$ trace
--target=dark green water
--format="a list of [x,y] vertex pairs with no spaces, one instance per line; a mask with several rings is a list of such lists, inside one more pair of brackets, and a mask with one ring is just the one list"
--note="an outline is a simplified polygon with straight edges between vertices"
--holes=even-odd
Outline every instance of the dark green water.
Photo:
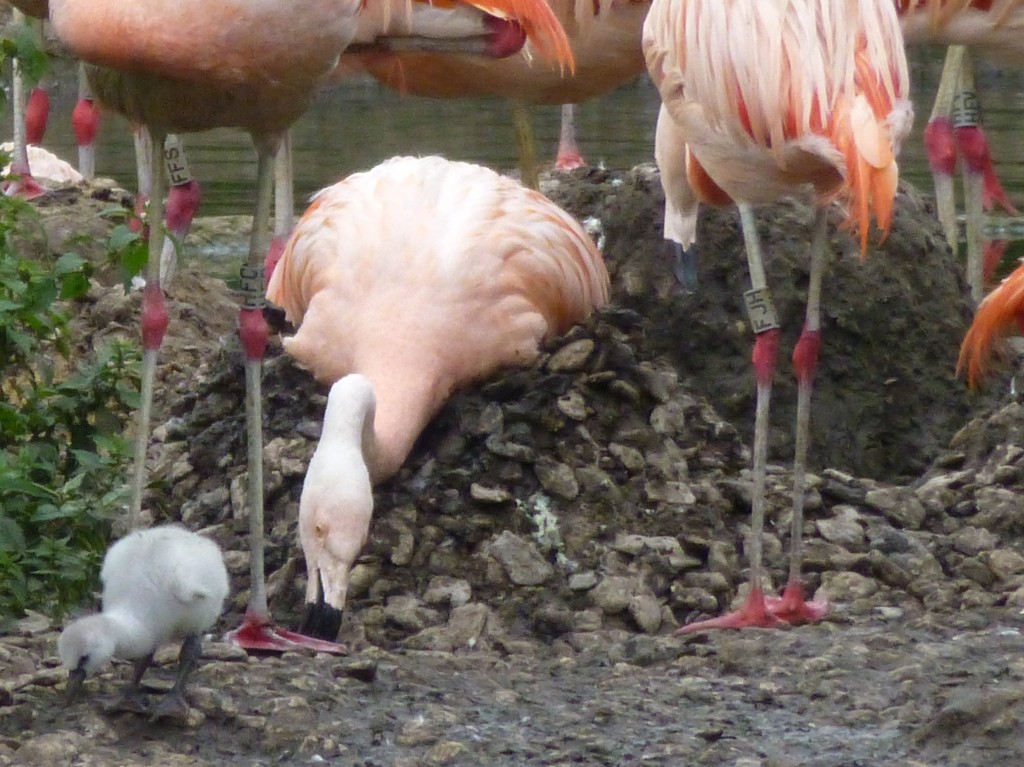
[[[366,169],[393,155],[434,153],[504,169],[515,167],[517,160],[509,108],[502,99],[484,99],[442,101],[400,96],[367,80],[355,79],[328,87],[294,129],[296,196],[299,209],[307,195],[357,170]],[[577,108],[580,145],[588,162],[622,168],[653,161],[653,133],[658,104],[657,94],[645,77]],[[240,131],[223,129],[187,136],[187,146],[204,195],[200,216],[250,212],[256,160],[247,136]],[[1004,72],[983,63],[979,65],[979,89],[985,123],[998,171],[1012,199],[1024,207],[1024,74]],[[913,95],[917,114],[914,133],[905,145],[901,159],[903,177],[924,188],[931,188],[921,137],[937,83],[942,51],[936,48],[913,51]],[[128,188],[134,187],[134,155],[127,123],[115,114],[104,115],[99,142],[96,173],[114,178]],[[44,145],[72,162],[77,157],[69,121],[77,90],[74,67],[65,66],[53,76],[51,119]],[[538,107],[532,110],[540,159],[551,161],[557,144],[560,114],[558,107]],[[9,124],[9,114],[3,111],[0,124]],[[1016,228],[1011,236],[1024,239],[1024,232]]]

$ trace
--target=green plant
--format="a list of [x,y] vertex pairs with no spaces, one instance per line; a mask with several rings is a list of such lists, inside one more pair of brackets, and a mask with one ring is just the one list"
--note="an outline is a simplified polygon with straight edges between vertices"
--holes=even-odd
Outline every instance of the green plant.
[[125,421],[138,399],[138,348],[127,341],[115,341],[84,358],[73,353],[65,305],[87,291],[89,264],[73,253],[50,262],[22,259],[11,248],[11,235],[19,216],[26,215],[27,205],[11,198],[0,198],[0,620],[20,616],[26,608],[60,614],[86,597],[96,585],[100,561],[110,539],[110,520],[124,504],[124,477],[130,451],[123,433]]
[[23,76],[29,84],[36,84],[49,69],[49,57],[40,45],[40,37],[37,26],[40,22],[28,19],[23,23],[11,28],[9,32],[10,36],[0,39],[0,61],[7,60],[17,60]]

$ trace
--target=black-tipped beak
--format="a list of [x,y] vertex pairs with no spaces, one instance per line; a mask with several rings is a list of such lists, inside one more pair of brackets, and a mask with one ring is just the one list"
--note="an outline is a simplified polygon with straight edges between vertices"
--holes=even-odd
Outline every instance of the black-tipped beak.
[[305,618],[299,630],[302,634],[319,639],[332,642],[336,641],[341,627],[343,612],[323,601],[322,596],[316,603],[308,603]]
[[75,702],[80,698],[84,688],[84,683],[86,676],[86,670],[82,665],[69,672],[68,680],[65,693],[65,704],[69,705]]
[[335,643],[341,626],[343,611],[325,602],[324,581],[321,576],[317,581],[317,593],[315,602],[307,602],[307,611],[304,619],[299,629],[299,633],[313,638]]
[[698,286],[697,249],[696,244],[691,244],[690,248],[684,250],[679,243],[666,239],[666,248],[669,253],[673,263],[673,271],[684,292],[688,294],[696,293]]

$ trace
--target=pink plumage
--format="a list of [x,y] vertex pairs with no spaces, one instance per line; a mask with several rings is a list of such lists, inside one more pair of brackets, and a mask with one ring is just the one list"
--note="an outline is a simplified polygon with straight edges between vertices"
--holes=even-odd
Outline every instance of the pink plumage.
[[320,441],[305,477],[299,511],[299,531],[308,571],[306,632],[330,640],[336,636],[348,587],[348,574],[367,536],[373,507],[372,486],[399,470],[418,436],[453,390],[504,367],[533,361],[543,338],[563,331],[607,300],[609,279],[600,253],[581,225],[546,197],[488,169],[437,157],[400,157],[320,191],[296,227],[269,282],[267,294],[300,329],[284,342],[285,349],[323,381],[333,382]]
[[432,157],[420,158],[395,158],[321,191],[300,220],[268,285],[267,298],[284,308],[289,319],[299,325],[298,333],[284,341],[286,350],[322,380],[332,382],[351,372],[363,373],[373,382],[377,397],[378,464],[369,468],[376,481],[397,471],[422,428],[454,389],[503,367],[532,362],[544,337],[563,331],[608,299],[608,276],[601,256],[581,225],[545,197],[484,167]]

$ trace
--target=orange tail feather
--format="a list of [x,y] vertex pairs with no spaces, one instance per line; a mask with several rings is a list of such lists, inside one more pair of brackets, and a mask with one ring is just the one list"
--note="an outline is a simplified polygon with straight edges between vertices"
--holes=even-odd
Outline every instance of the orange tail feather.
[[1003,283],[987,296],[979,307],[971,326],[963,340],[957,365],[957,375],[966,375],[970,388],[976,388],[981,385],[990,370],[993,356],[1001,339],[1010,333],[1013,328],[1021,329],[1024,322],[1024,265],[1016,269]]

